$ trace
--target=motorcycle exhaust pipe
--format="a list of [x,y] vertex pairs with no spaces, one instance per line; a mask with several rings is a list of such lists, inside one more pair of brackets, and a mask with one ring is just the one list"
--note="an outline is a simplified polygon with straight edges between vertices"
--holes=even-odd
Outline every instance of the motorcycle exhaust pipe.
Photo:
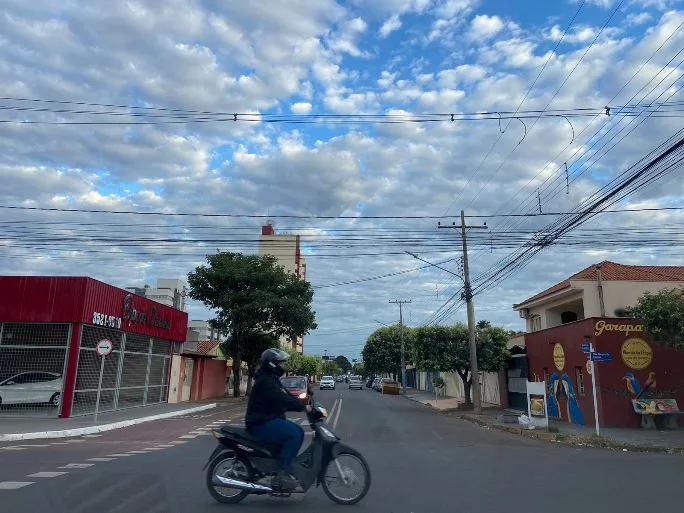
[[224,486],[246,490],[253,492],[257,492],[270,493],[274,490],[270,487],[258,484],[230,478],[221,476],[214,476],[214,484],[219,486],[223,485]]

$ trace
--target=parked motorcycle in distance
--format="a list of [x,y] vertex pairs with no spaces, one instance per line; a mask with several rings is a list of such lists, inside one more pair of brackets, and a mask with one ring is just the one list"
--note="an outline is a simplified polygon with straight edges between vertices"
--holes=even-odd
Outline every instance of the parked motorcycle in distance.
[[242,427],[227,425],[212,431],[218,445],[203,468],[207,469],[206,482],[209,492],[216,501],[223,503],[238,503],[250,494],[259,495],[267,494],[280,497],[288,497],[293,493],[306,493],[314,484],[321,485],[326,495],[333,501],[339,504],[351,505],[360,501],[370,489],[371,475],[367,462],[358,451],[342,443],[340,437],[324,421],[328,413],[321,405],[315,405],[307,416],[314,435],[311,443],[296,459],[293,465],[293,473],[301,485],[296,490],[282,493],[270,484],[277,471],[277,449],[264,444]]

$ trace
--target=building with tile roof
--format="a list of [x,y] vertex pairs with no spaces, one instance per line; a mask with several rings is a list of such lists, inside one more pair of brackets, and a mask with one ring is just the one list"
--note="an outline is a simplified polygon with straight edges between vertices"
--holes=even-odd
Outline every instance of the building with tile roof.
[[647,292],[655,292],[669,288],[684,287],[684,266],[653,266],[627,265],[609,261],[604,261],[588,267],[520,303],[513,305],[514,310],[520,312],[520,317],[526,320],[526,331],[532,332],[591,317],[623,317],[626,309],[636,304],[640,296]]

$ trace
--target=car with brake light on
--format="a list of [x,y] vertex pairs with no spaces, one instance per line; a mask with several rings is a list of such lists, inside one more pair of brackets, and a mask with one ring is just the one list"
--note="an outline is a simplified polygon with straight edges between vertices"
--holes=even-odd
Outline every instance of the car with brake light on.
[[291,395],[299,400],[303,405],[309,404],[311,397],[306,376],[287,376],[280,379],[283,385]]
[[319,388],[320,390],[327,389],[335,390],[335,381],[333,377],[334,376],[323,376],[319,384]]
[[362,390],[363,388],[363,384],[360,377],[356,376],[352,376],[350,379],[349,384],[349,389],[357,389]]

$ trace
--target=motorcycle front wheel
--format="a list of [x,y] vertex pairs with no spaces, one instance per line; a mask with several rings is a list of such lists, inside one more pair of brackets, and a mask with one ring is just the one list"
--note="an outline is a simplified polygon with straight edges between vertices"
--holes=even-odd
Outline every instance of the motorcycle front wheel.
[[369,490],[371,482],[371,475],[369,466],[363,457],[359,454],[348,452],[340,452],[335,459],[331,460],[326,467],[322,482],[322,486],[325,493],[331,500],[339,504],[348,505],[355,504],[362,500]]
[[207,470],[206,477],[206,484],[210,494],[217,502],[233,504],[242,501],[249,493],[248,491],[241,489],[215,485],[213,481],[214,475],[219,475],[223,477],[230,477],[245,481],[249,481],[251,477],[251,465],[246,459],[230,454],[226,454],[213,461]]

